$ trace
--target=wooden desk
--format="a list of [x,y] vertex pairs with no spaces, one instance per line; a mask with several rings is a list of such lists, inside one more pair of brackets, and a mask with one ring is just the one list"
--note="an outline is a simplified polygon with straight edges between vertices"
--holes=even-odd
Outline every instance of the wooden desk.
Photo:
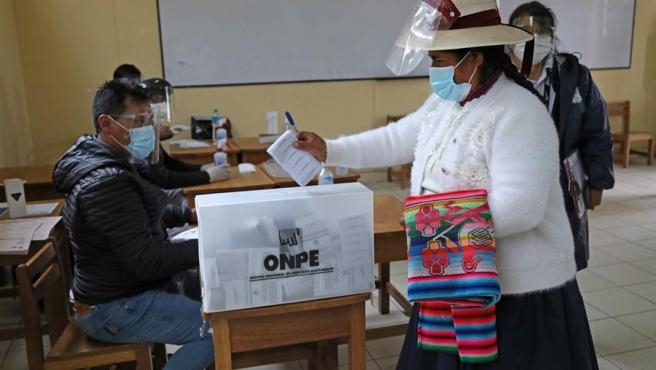
[[[404,207],[402,202],[394,196],[388,195],[375,195],[374,200],[374,262],[378,264],[378,270],[376,284],[378,290],[378,307],[381,314],[389,314],[390,296],[398,302],[406,315],[410,316],[411,305],[404,296],[390,283],[390,263],[396,261],[407,261],[405,228],[399,224],[399,220],[402,216]],[[401,324],[367,330],[367,339],[373,339],[404,334],[408,324]]]
[[[58,252],[59,261],[65,278],[65,282],[69,287],[72,277],[72,267],[67,235],[63,222],[60,221],[51,231],[50,238]],[[25,262],[35,254],[47,241],[32,241],[27,254],[0,254],[0,266],[15,266]],[[49,215],[27,216],[24,218],[35,218],[47,216],[61,216],[64,204],[64,199],[53,199],[55,200],[44,201],[28,202],[28,204],[48,203],[57,202],[57,206]],[[0,331],[0,341],[23,337],[23,327],[18,327]],[[0,289],[0,297],[18,297],[18,292],[16,287]],[[0,216],[0,220],[5,220],[9,219],[8,211]],[[61,298],[66,300],[66,297]]]
[[259,164],[271,158],[266,151],[272,143],[260,143],[259,138],[255,137],[244,137],[240,138],[233,138],[236,145],[239,149],[241,158],[240,163],[246,163]]
[[46,165],[39,165],[19,167],[14,167],[0,168],[0,201],[5,202],[6,200],[3,180],[10,178],[20,178],[26,181],[25,186],[26,199],[29,201],[34,201],[61,198],[63,195],[56,191],[53,183],[52,176],[54,165],[50,164]]
[[[238,367],[264,363],[255,361],[251,357],[267,361],[257,354],[269,349],[280,354],[284,349],[276,351],[279,347],[287,348],[294,345],[302,344],[317,345],[315,353],[310,362],[310,369],[337,369],[337,340],[347,338],[349,345],[349,368],[353,370],[365,370],[365,321],[364,302],[370,297],[367,293],[354,295],[258,308],[211,313],[205,313],[205,317],[210,321],[213,329],[213,341],[215,353],[215,369],[220,370],[234,369],[233,363]],[[277,362],[276,357],[271,357],[268,362]]]
[[[284,171],[277,163],[273,162],[273,163],[268,162],[257,165],[258,170],[259,169],[273,180],[277,187],[293,187],[298,185],[290,176],[274,176],[276,174],[280,174],[280,171]],[[346,175],[337,176],[335,167],[328,167],[334,175],[334,183],[341,183],[354,182],[358,181],[360,175],[358,172],[349,169]],[[270,166],[275,166],[276,168],[273,173],[273,175],[266,168]],[[315,177],[308,185],[317,185],[318,181]]]
[[230,168],[231,179],[223,181],[190,187],[184,188],[183,192],[187,197],[190,209],[195,207],[195,195],[214,193],[231,192],[252,190],[267,189],[275,188],[275,183],[259,169],[256,169],[257,172],[241,174],[236,166]]
[[[202,165],[214,162],[214,154],[217,150],[216,145],[211,143],[211,141],[205,141],[211,146],[202,148],[190,148],[184,149],[170,144],[170,140],[161,142],[162,147],[166,150],[169,155],[174,158],[190,164]],[[239,149],[233,141],[232,139],[228,139],[227,146],[223,151],[228,155],[228,162],[231,166],[235,166],[239,163],[238,158]],[[172,140],[176,140],[175,136]]]

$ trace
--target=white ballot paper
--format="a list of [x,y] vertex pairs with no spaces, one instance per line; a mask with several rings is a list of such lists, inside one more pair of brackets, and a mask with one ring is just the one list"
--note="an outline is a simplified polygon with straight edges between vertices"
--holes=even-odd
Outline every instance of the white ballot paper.
[[291,145],[297,140],[294,131],[288,130],[266,150],[271,156],[289,175],[295,182],[301,186],[305,186],[309,182],[318,175],[322,168],[321,163],[309,153],[301,150],[296,149]]
[[10,220],[0,222],[0,254],[27,254],[29,249],[30,243],[35,232],[41,223],[38,219],[25,219],[21,220]]

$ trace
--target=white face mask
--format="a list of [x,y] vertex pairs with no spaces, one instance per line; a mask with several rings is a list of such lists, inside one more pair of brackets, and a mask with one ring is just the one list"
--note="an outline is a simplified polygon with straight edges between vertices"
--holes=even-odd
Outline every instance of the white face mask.
[[[548,35],[536,35],[533,56],[533,60],[532,64],[537,65],[541,63],[545,58],[553,52],[553,40],[552,36]],[[520,44],[516,44],[513,48],[513,53],[515,57],[519,60],[523,60],[525,47],[525,43]]]

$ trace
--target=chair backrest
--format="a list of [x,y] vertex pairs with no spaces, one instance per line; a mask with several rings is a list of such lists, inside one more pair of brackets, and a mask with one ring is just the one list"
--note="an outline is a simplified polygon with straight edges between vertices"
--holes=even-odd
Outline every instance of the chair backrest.
[[64,280],[56,250],[53,243],[49,241],[31,258],[25,264],[20,264],[16,269],[16,273],[22,309],[22,318],[24,329],[29,369],[42,369],[42,363],[45,357],[40,323],[39,302],[43,300],[48,328],[50,343],[54,344],[65,328],[68,322],[65,293]]
[[621,118],[622,124],[621,132],[627,139],[630,129],[629,125],[630,119],[630,101],[622,101],[620,102],[611,102],[607,103],[608,113],[609,120],[611,117],[618,116]]

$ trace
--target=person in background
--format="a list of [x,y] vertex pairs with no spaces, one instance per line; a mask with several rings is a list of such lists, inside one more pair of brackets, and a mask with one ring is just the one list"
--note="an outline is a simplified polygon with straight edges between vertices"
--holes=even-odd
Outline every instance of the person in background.
[[141,79],[141,71],[135,66],[131,64],[120,64],[115,70],[113,74],[113,79],[125,79],[129,81],[135,82],[139,82]]
[[164,369],[204,369],[214,361],[212,337],[201,315],[201,306],[199,302],[178,294],[171,294],[164,291],[170,286],[173,275],[197,266],[199,262],[198,244],[195,239],[174,244],[169,241],[162,225],[163,220],[194,221],[191,213],[164,216],[167,210],[165,196],[158,186],[144,177],[133,163],[146,160],[155,148],[156,142],[149,101],[144,90],[126,80],[113,80],[105,83],[97,90],[93,102],[93,120],[97,136],[83,135],[58,161],[53,172],[53,180],[57,190],[66,195],[64,219],[74,257],[75,265],[72,289],[74,318],[81,330],[96,340],[113,343],[155,342],[182,345],[168,361]]
[[[152,164],[144,172],[148,176],[163,189],[170,190],[174,190],[174,193],[179,193],[176,189],[226,180],[230,178],[229,167],[226,165],[215,166],[213,162],[202,166],[189,164],[171,157],[160,145],[159,148],[160,159],[158,163]],[[144,89],[153,108],[161,104],[169,105],[167,109],[171,109],[170,103],[167,99],[172,95],[172,88],[168,81],[158,78],[153,78],[139,82],[139,86]],[[176,198],[176,194],[168,193],[171,197]]]
[[[608,121],[606,104],[588,69],[572,54],[560,53],[555,50],[555,40],[556,18],[551,10],[539,2],[534,1],[518,6],[510,16],[509,23],[520,27],[533,34],[536,40],[533,58],[533,64],[529,78],[535,88],[539,92],[555,123],[559,138],[559,157],[561,162],[560,181],[564,195],[565,205],[575,242],[575,257],[578,270],[587,268],[589,258],[589,243],[588,218],[585,205],[578,213],[575,204],[576,196],[580,195],[591,210],[600,205],[602,198],[603,190],[612,188],[614,184],[612,140]],[[585,173],[588,184],[570,189],[567,172],[564,164],[569,156],[578,156],[582,167],[578,170]],[[524,44],[518,44],[509,49],[511,57],[516,66],[520,66],[524,50]]]
[[[451,349],[457,338],[447,333],[454,321],[421,316],[418,303],[414,305],[396,370],[598,370],[598,365],[583,300],[577,284],[573,242],[559,181],[558,137],[552,121],[533,86],[518,71],[505,52],[505,46],[533,40],[532,34],[518,28],[502,24],[495,0],[458,0],[427,2],[422,0],[397,41],[387,64],[395,73],[410,73],[428,53],[431,60],[429,82],[433,92],[419,109],[401,119],[395,124],[334,140],[326,140],[312,132],[300,132],[294,146],[311,154],[326,165],[340,165],[353,168],[384,167],[412,162],[411,195],[419,195],[477,189],[486,189],[496,236],[496,265],[501,293],[500,301],[496,305],[496,321],[466,326],[467,341],[477,356],[494,353],[478,363],[461,357]],[[428,330],[442,335],[433,346],[425,346],[417,340]],[[530,66],[529,55],[523,71]],[[494,342],[487,340],[493,334]]]

